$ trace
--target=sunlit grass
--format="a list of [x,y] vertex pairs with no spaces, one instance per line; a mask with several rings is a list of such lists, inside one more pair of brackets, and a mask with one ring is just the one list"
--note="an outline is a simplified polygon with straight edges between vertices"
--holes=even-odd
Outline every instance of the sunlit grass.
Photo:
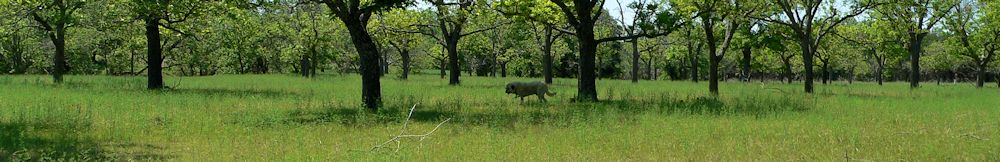
[[[49,76],[0,76],[0,161],[12,159],[123,160],[232,161],[286,160],[290,161],[383,160],[471,161],[475,160],[590,161],[726,161],[739,160],[770,161],[863,160],[886,161],[1000,161],[1000,128],[1000,88],[975,89],[969,84],[925,85],[921,89],[911,90],[904,83],[890,83],[884,86],[867,83],[819,85],[815,94],[801,94],[801,84],[723,82],[719,98],[707,96],[707,84],[686,82],[598,80],[600,103],[573,103],[569,100],[575,93],[575,79],[557,79],[551,88],[559,94],[544,104],[529,96],[524,104],[503,92],[502,85],[512,81],[540,80],[531,78],[463,77],[462,86],[449,86],[435,75],[415,75],[409,80],[383,79],[384,108],[375,115],[360,109],[360,80],[356,75],[326,75],[311,79],[287,75],[223,75],[207,77],[169,77],[166,84],[174,90],[146,91],[144,77],[69,76],[63,85],[51,85]],[[418,104],[409,132],[422,133],[447,118],[453,119],[423,142],[404,140],[398,153],[391,150],[371,151],[371,147],[398,134],[408,107]]]

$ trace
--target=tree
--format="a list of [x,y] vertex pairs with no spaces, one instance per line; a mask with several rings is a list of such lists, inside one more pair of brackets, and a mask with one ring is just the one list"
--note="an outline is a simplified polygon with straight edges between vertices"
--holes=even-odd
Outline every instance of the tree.
[[67,28],[76,26],[77,17],[74,13],[84,5],[85,0],[26,0],[21,2],[21,6],[29,7],[28,12],[32,18],[45,33],[53,43],[55,47],[55,51],[52,58],[53,66],[50,72],[53,76],[55,84],[63,82],[63,74],[67,72],[69,67],[66,58],[66,43]]
[[700,60],[698,56],[701,55],[701,51],[704,44],[694,37],[697,35],[692,35],[692,32],[696,26],[692,25],[685,25],[685,29],[686,47],[690,65],[690,78],[693,82],[697,83],[699,79],[699,71],[698,69]]
[[367,28],[368,23],[372,15],[377,12],[395,8],[400,8],[407,4],[405,0],[393,0],[367,1],[363,3],[359,0],[321,0],[320,2],[324,4],[329,8],[333,15],[339,18],[343,23],[350,33],[351,39],[360,58],[360,71],[362,78],[362,100],[365,106],[369,111],[374,112],[378,110],[382,103],[380,83],[379,79],[380,75],[380,55],[378,47],[372,38]]
[[889,1],[886,4],[876,8],[877,17],[895,24],[896,30],[906,31],[907,35],[907,48],[910,58],[910,88],[918,88],[920,80],[920,68],[919,63],[922,50],[922,43],[929,32],[940,20],[947,16],[950,11],[958,4],[956,0],[905,0],[903,1]]
[[[805,93],[812,93],[814,89],[813,86],[813,72],[814,56],[823,39],[837,26],[849,19],[851,19],[878,5],[871,1],[867,2],[855,3],[851,12],[846,13],[842,13],[832,6],[834,4],[820,0],[804,0],[800,1],[783,0],[765,1],[762,6],[772,6],[772,8],[764,10],[758,14],[750,15],[751,18],[776,24],[783,25],[791,29],[792,35],[799,45],[802,55],[802,59],[805,67],[804,86]],[[825,5],[832,5],[825,9],[826,13],[818,13]]]
[[[568,24],[573,27],[573,31],[557,28],[559,31],[568,33],[575,36],[579,53],[579,58],[580,70],[578,78],[578,93],[575,101],[588,102],[597,101],[596,81],[597,75],[596,69],[597,47],[600,43],[633,39],[637,37],[653,37],[665,35],[667,33],[642,33],[635,35],[624,37],[609,37],[599,39],[595,38],[595,32],[594,28],[598,21],[598,18],[604,15],[603,5],[606,0],[549,0],[551,3],[556,5],[562,13]],[[660,12],[654,21],[660,26],[675,26],[680,23],[674,14],[670,12]],[[523,8],[531,8],[545,5],[537,5],[534,3],[522,3],[529,6]],[[532,0],[520,0],[519,2],[529,2]]]
[[[436,8],[436,18],[437,23],[434,25],[420,25],[427,30],[421,30],[423,34],[430,36],[438,41],[444,47],[448,55],[448,67],[450,70],[449,85],[459,85],[460,81],[461,69],[459,65],[458,43],[463,37],[493,29],[497,26],[489,28],[483,28],[467,32],[463,32],[470,16],[476,14],[477,8],[482,6],[477,5],[476,0],[456,0],[456,2],[447,2],[444,0],[426,0]],[[430,31],[437,29],[441,36]]]
[[[997,40],[1000,34],[1000,28],[996,27],[1000,24],[993,21],[999,20],[989,16],[996,16],[996,11],[983,11],[980,5],[973,1],[969,0],[961,0],[956,6],[954,13],[948,16],[946,25],[951,32],[952,37],[958,39],[958,43],[962,50],[954,52],[971,60],[974,65],[976,72],[976,87],[981,89],[984,85],[984,81],[988,79],[987,73],[988,67],[995,59],[995,52],[997,49]],[[990,6],[981,6],[990,10]],[[981,18],[977,15],[983,15]]]
[[[738,0],[731,3],[728,1],[702,0],[692,0],[685,2],[679,4],[684,8],[686,13],[690,13],[699,18],[703,30],[709,56],[709,90],[712,95],[719,95],[719,80],[721,79],[719,75],[719,65],[729,48],[733,37],[740,24],[736,19],[740,18],[746,14],[752,12],[744,12],[740,16],[741,4]],[[724,23],[724,35],[721,44],[716,36],[716,32],[715,28],[719,22]]]
[[904,36],[899,32],[889,29],[889,22],[882,20],[870,20],[843,26],[838,28],[834,35],[854,45],[863,49],[864,56],[868,61],[871,66],[871,72],[874,80],[881,86],[885,80],[884,77],[885,67],[889,60],[897,56],[902,47],[903,41],[900,39]]
[[[672,23],[667,26],[660,27],[655,21],[656,17],[653,16],[660,16],[659,12],[670,12],[668,11],[662,11],[658,8],[663,5],[655,2],[648,2],[644,0],[636,1],[628,4],[628,8],[633,9],[633,18],[630,23],[627,23],[625,19],[625,10],[621,5],[621,0],[615,0],[619,5],[620,22],[622,27],[625,31],[623,37],[633,37],[626,41],[631,43],[632,59],[631,81],[634,83],[638,82],[640,75],[640,62],[641,52],[639,49],[639,37],[635,37],[633,36],[642,33],[660,33],[662,34],[652,35],[648,38],[654,38],[668,35],[677,29],[681,24]],[[664,17],[667,19],[674,19],[671,17]]]
[[[12,18],[6,19],[0,19],[0,46],[0,67],[0,74],[22,74],[26,73],[29,67],[34,64],[28,55],[29,48],[26,48],[26,43],[30,38],[27,27],[26,22],[31,20],[25,19],[22,15],[24,11],[15,11],[7,10],[9,6],[0,6],[0,11],[9,11],[10,15],[2,14],[1,16]],[[9,5],[7,4],[0,4],[1,5]]]
[[553,61],[553,46],[556,40],[567,32],[561,32],[556,30],[564,27],[566,23],[565,17],[560,17],[560,9],[553,3],[548,2],[548,0],[526,0],[524,1],[500,1],[496,10],[507,16],[515,22],[528,21],[533,25],[532,30],[535,34],[534,38],[539,45],[539,51],[543,54],[542,58],[544,82],[551,85],[554,74]]
[[[135,11],[141,18],[145,25],[145,30],[147,54],[147,89],[156,90],[165,88],[162,73],[164,56],[163,55],[163,46],[166,45],[161,40],[161,33],[160,28],[164,28],[190,37],[190,34],[181,30],[176,28],[175,24],[184,22],[193,16],[197,16],[201,11],[199,11],[201,3],[196,1],[184,2],[179,2],[168,0],[133,0]],[[182,41],[178,40],[171,44],[167,50],[174,48]]]
[[384,32],[380,33],[379,39],[383,42],[391,46],[400,56],[402,62],[401,69],[402,71],[399,77],[401,79],[407,79],[410,73],[412,65],[412,57],[411,53],[416,49],[412,49],[424,39],[418,39],[417,35],[406,31],[415,31],[414,27],[418,25],[418,21],[423,19],[423,13],[410,10],[394,10],[385,13],[379,16],[379,26]]

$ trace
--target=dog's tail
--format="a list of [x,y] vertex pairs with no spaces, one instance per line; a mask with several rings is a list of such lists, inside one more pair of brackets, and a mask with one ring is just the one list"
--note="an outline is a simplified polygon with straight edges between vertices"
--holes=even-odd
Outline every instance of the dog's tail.
[[550,96],[554,96],[557,94],[554,92],[546,92],[546,95]]

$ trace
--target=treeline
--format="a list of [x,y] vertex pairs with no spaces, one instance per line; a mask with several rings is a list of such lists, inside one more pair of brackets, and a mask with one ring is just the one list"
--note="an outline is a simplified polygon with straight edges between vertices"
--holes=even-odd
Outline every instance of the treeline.
[[542,77],[550,84],[553,77],[579,79],[577,101],[597,101],[595,79],[670,80],[709,81],[709,91],[717,95],[719,80],[804,82],[805,92],[813,92],[813,82],[828,83],[834,81],[909,81],[915,89],[921,81],[952,82],[974,81],[980,88],[997,74],[996,52],[1000,35],[1000,2],[993,0],[890,1],[886,0],[825,1],[821,0],[790,1],[778,0],[726,1],[704,0],[639,0],[611,3],[605,0],[339,0],[301,1],[295,0],[17,0],[0,3],[0,74],[50,74],[58,84],[63,74],[146,75],[150,89],[165,89],[161,76],[200,76],[222,74],[296,73],[308,77],[321,73],[358,73],[362,75],[365,105],[374,111],[381,102],[379,77],[407,78],[412,72],[436,73],[454,85],[461,85],[461,76]]

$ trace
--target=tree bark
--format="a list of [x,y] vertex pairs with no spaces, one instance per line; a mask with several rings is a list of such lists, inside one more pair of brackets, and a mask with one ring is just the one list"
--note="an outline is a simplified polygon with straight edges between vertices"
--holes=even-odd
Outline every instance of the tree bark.
[[742,61],[742,65],[743,69],[742,74],[742,81],[745,82],[750,82],[751,78],[751,69],[752,53],[751,49],[748,45],[747,47],[743,47],[742,50],[743,57],[741,61]]
[[447,46],[446,47],[448,55],[448,65],[450,72],[449,85],[460,85],[460,80],[459,78],[461,74],[461,69],[459,65],[459,61],[457,49],[458,40],[457,37],[452,38],[450,36],[446,41]]
[[[702,23],[705,34],[706,43],[708,47],[709,61],[709,90],[711,94],[715,95],[719,95],[718,88],[719,75],[718,72],[718,65],[722,58],[718,56],[716,52],[717,50],[717,41],[714,34],[714,23],[711,21],[706,21]],[[710,13],[709,13],[702,17],[702,20],[709,20],[709,17],[711,17]]]
[[632,64],[631,79],[633,83],[637,83],[640,77],[640,72],[639,74],[640,66],[640,53],[638,50],[638,38],[635,38],[630,41],[632,50]]
[[444,79],[446,77],[447,71],[446,73],[447,65],[447,61],[445,60],[441,60],[439,67],[440,77],[442,79]]
[[884,64],[880,63],[877,63],[877,68],[875,72],[877,83],[878,81],[878,85],[883,85],[884,80],[883,75]]
[[654,58],[656,57],[650,57],[647,62],[646,65],[646,71],[647,79],[650,80],[656,80],[656,76],[654,72],[653,66],[652,66],[654,63]]
[[502,62],[501,64],[500,62],[501,72],[501,77],[507,77],[507,62]]
[[55,54],[53,58],[54,65],[54,69],[52,74],[54,78],[54,83],[62,83],[63,79],[63,74],[66,73],[68,65],[67,64],[65,54],[65,28],[60,27],[56,29],[56,38],[52,40],[56,50]]
[[552,32],[552,27],[546,25],[545,30],[545,36],[544,41],[542,46],[543,58],[543,69],[544,81],[547,85],[553,83],[553,65],[552,46],[555,38],[552,37],[553,33]]
[[822,64],[821,68],[822,74],[822,84],[828,84],[830,81],[829,64],[827,59],[822,59],[822,58],[820,59]]
[[[578,83],[578,92],[576,101],[587,102],[594,102],[598,101],[597,95],[596,80],[597,79],[595,66],[596,58],[596,52],[598,43],[595,39],[594,32],[594,21],[590,20],[589,16],[579,17],[580,24],[576,28],[577,33],[576,36],[579,42],[580,60],[580,67]],[[591,15],[589,7],[586,13],[578,13],[578,15]],[[577,6],[577,11],[581,11],[580,6]]]
[[919,63],[921,52],[923,38],[928,34],[924,33],[916,33],[916,31],[910,31],[909,34],[908,52],[910,56],[911,69],[910,76],[910,88],[919,88],[920,76],[920,70]]
[[350,33],[352,41],[360,56],[360,71],[362,79],[362,100],[365,106],[369,111],[374,112],[378,110],[382,103],[380,82],[379,78],[380,54],[376,45],[366,28],[367,23],[352,18],[341,18]]
[[401,49],[400,54],[402,61],[402,72],[400,76],[400,78],[404,80],[408,79],[408,76],[410,72],[411,68],[411,64],[412,60],[408,50],[402,50]]
[[803,60],[804,66],[804,74],[805,72],[804,81],[804,89],[806,93],[812,93],[814,89],[813,84],[813,77],[814,73],[813,72],[814,56],[815,50],[813,44],[812,38],[807,35],[800,35],[799,42],[802,49]]
[[310,77],[310,69],[309,61],[310,61],[307,56],[301,56],[300,63],[300,74],[304,77]]
[[691,80],[696,83],[699,81],[699,69],[698,71],[699,66],[699,62],[698,55],[700,55],[701,54],[702,44],[698,44],[694,52],[689,52],[691,61]]
[[147,41],[147,84],[147,88],[153,90],[163,89],[164,86],[162,74],[162,48],[160,44],[161,38],[159,30],[159,17],[151,14],[146,16],[145,21],[145,34]]
[[977,88],[981,88],[984,87],[984,83],[986,79],[987,81],[986,65],[981,61],[977,61],[977,77],[976,86]]
[[[791,65],[791,58],[795,55],[790,55],[786,56],[782,56],[782,62],[784,66],[783,65],[785,79],[786,79],[788,84],[791,84],[793,81],[793,73]],[[783,51],[782,54],[784,54]]]

